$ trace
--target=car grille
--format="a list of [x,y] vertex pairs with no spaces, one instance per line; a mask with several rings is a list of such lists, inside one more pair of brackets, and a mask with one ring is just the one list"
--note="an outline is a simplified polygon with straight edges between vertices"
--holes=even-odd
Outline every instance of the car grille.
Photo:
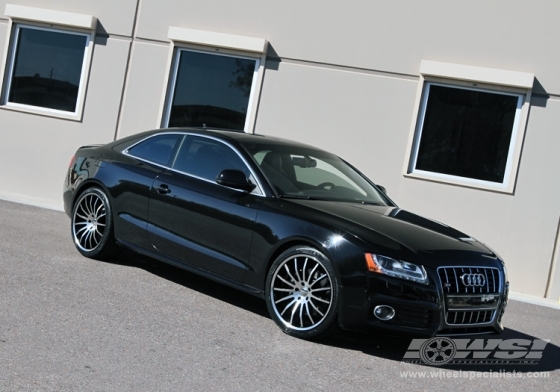
[[499,269],[490,267],[440,267],[437,271],[442,287],[445,299],[445,323],[452,327],[469,327],[490,324],[495,320],[498,306],[500,301],[499,296],[502,289],[502,282]]
[[499,270],[495,268],[475,267],[439,267],[438,274],[445,294],[462,294],[475,293],[479,294],[492,293],[496,293],[500,292],[500,279]]
[[448,325],[467,325],[487,323],[491,322],[493,320],[495,311],[493,310],[481,310],[479,311],[451,311],[447,312],[446,320]]

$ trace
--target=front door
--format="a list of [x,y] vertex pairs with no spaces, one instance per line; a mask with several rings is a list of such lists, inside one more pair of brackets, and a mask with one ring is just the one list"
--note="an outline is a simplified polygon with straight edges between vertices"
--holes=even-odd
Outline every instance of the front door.
[[254,193],[248,193],[219,185],[215,181],[218,173],[225,169],[234,169],[243,170],[250,178],[250,171],[237,153],[229,146],[217,140],[200,136],[187,136],[183,142],[172,169],[158,176],[154,182],[151,192],[148,230],[151,242],[162,253],[180,261],[240,282],[244,279],[247,268],[253,228],[263,198]]

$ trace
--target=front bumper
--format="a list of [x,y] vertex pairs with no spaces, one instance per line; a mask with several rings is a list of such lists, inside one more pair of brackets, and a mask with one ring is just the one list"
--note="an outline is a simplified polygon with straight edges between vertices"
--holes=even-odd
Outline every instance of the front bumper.
[[[422,337],[432,337],[438,335],[463,335],[500,333],[504,330],[501,321],[507,302],[507,285],[502,278],[493,293],[450,293],[445,290],[440,279],[435,275],[434,284],[424,285],[370,272],[367,286],[358,286],[342,287],[340,292],[341,298],[339,313],[339,322],[342,328],[348,330],[377,331],[389,334]],[[373,311],[377,305],[386,305],[394,309],[395,314],[392,319],[384,321],[374,316]]]

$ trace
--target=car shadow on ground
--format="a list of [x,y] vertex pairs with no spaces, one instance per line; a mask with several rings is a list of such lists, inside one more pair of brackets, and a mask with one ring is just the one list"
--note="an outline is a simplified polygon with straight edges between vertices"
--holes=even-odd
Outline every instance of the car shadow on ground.
[[145,256],[126,251],[109,263],[115,264],[143,269],[150,273],[172,282],[214,298],[237,307],[242,308],[265,318],[270,318],[264,300],[199,275]]
[[[251,312],[264,318],[270,319],[264,300],[230,287],[195,274],[136,253],[125,251],[110,263],[130,267],[139,268],[167,280],[216,299]],[[406,337],[367,333],[341,330],[334,335],[315,343],[350,350],[360,351],[365,354],[394,361],[401,362],[410,346],[412,339]],[[542,354],[542,358],[533,361],[537,364],[506,364],[502,363],[462,364],[450,363],[438,366],[434,366],[418,361],[417,365],[424,368],[443,369],[447,371],[478,372],[516,372],[520,373],[553,371],[560,368],[560,347],[548,342]],[[533,340],[546,338],[532,336],[507,327],[501,335],[479,335],[454,337],[458,339],[484,339],[484,346],[489,339],[500,339],[505,340],[514,339]],[[486,363],[492,360],[492,355],[488,356]]]

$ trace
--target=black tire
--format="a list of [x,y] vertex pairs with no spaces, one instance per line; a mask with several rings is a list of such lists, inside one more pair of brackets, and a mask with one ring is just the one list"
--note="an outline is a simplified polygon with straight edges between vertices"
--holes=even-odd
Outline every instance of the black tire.
[[81,254],[86,257],[101,260],[106,260],[115,256],[119,253],[119,249],[114,238],[112,211],[110,203],[104,191],[97,187],[93,187],[84,191],[78,198],[73,207],[71,222],[71,231],[73,240],[76,247]]
[[267,306],[271,317],[282,330],[288,335],[303,339],[314,339],[326,337],[338,329],[337,319],[339,296],[339,279],[329,259],[315,248],[304,246],[296,246],[287,250],[277,257],[271,267],[266,280],[265,293]]

